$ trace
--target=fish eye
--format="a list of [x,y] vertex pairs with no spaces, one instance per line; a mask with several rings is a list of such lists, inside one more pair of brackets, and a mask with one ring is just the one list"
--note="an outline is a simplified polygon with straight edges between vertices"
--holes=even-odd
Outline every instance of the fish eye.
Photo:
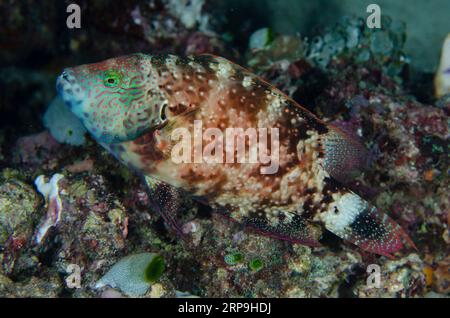
[[119,85],[121,80],[121,76],[120,73],[114,70],[110,70],[110,71],[105,72],[104,77],[104,85],[108,87],[115,87]]

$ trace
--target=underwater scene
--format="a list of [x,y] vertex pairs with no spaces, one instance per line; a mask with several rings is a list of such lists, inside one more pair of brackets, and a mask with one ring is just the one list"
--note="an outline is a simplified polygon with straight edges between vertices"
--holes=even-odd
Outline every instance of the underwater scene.
[[449,113],[450,109],[450,0],[409,0],[133,0],[121,1],[93,0],[2,0],[0,8],[0,298],[442,298],[450,297]]

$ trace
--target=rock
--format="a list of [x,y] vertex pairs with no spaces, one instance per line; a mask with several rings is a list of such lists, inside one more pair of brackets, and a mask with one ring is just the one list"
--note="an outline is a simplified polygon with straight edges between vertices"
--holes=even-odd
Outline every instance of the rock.
[[391,260],[381,265],[380,275],[381,273],[380,285],[379,287],[366,284],[366,281],[359,282],[355,289],[355,294],[359,297],[400,297],[405,298],[422,296],[425,290],[426,282],[425,274],[423,272],[423,262],[417,254],[411,254],[406,257],[395,260]]
[[447,258],[437,263],[437,267],[434,272],[434,281],[433,286],[435,290],[439,293],[448,295],[450,292],[450,257],[447,256]]
[[0,245],[4,245],[9,242],[15,246],[12,248],[19,248],[27,243],[31,236],[33,231],[33,224],[39,216],[36,212],[37,207],[40,201],[34,189],[29,185],[17,179],[8,179],[6,180],[0,180]]

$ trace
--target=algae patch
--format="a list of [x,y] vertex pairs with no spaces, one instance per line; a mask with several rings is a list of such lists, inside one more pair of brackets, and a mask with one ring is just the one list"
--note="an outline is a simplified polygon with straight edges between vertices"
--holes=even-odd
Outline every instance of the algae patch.
[[142,296],[146,294],[151,284],[157,281],[165,270],[165,264],[162,257],[153,253],[138,253],[123,258],[118,262],[96,283],[95,288],[101,288],[107,286],[120,289],[125,294],[132,297]]

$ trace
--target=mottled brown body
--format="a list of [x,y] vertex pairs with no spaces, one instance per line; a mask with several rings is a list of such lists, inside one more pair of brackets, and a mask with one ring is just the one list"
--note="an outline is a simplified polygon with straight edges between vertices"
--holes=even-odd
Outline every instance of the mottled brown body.
[[[152,130],[134,141],[123,143],[125,151],[122,159],[160,180],[184,189],[196,196],[204,197],[212,207],[228,213],[234,220],[248,222],[252,219],[267,220],[271,226],[289,222],[294,216],[299,215],[311,220],[322,210],[326,210],[334,187],[333,183],[324,167],[324,150],[321,137],[331,131],[326,125],[309,112],[301,108],[281,92],[248,71],[224,59],[205,56],[183,60],[173,57],[162,58],[155,63],[158,79],[158,86],[167,102],[165,114],[169,121],[174,118],[179,126],[187,127],[192,132],[194,119],[203,121],[203,129],[214,128],[240,127],[244,129],[256,127],[279,127],[280,147],[279,168],[276,174],[264,175],[260,173],[260,163],[221,163],[217,164],[195,163],[176,164],[170,160],[170,142],[164,134],[164,126],[156,133]],[[191,110],[194,111],[188,116],[182,116]],[[210,140],[204,140],[205,145]]]
[[[104,70],[119,79],[108,92],[111,96],[128,94],[129,105],[125,108],[114,99],[107,104],[119,115],[107,111],[104,118],[114,122],[123,121],[123,127],[103,128],[106,133],[105,142],[97,131],[91,131],[106,148],[125,164],[144,175],[158,210],[170,224],[179,229],[173,213],[179,206],[179,188],[208,204],[215,210],[271,236],[317,246],[323,230],[327,229],[369,251],[388,256],[402,247],[402,238],[412,243],[400,227],[386,215],[377,212],[375,208],[340,183],[349,173],[363,166],[365,150],[358,142],[341,131],[324,123],[277,89],[243,68],[223,58],[210,56],[177,57],[172,55],[156,56],[137,54],[109,60],[101,63],[79,67],[64,73],[57,82],[64,97],[74,108],[74,112],[92,120],[91,113],[96,113],[95,104],[103,104],[103,99],[93,97],[90,91],[85,102],[72,93],[75,79],[95,69],[95,76],[101,76],[98,70]],[[268,144],[268,153],[277,152],[277,170],[272,174],[261,174],[262,163],[243,163],[236,160],[223,163],[196,162],[195,155],[191,153],[189,162],[174,162],[173,157],[174,141],[171,133],[180,127],[194,133],[196,121],[201,121],[203,132],[211,128],[222,130],[235,127],[241,129],[266,128],[271,135],[276,128],[279,144]],[[204,147],[211,144],[223,144],[223,140],[202,137],[200,144]],[[245,139],[246,146],[251,147],[250,139]],[[192,145],[197,136],[193,133]],[[99,97],[106,94],[100,90]],[[108,141],[126,139],[120,142]],[[137,134],[135,138],[125,138]]]

